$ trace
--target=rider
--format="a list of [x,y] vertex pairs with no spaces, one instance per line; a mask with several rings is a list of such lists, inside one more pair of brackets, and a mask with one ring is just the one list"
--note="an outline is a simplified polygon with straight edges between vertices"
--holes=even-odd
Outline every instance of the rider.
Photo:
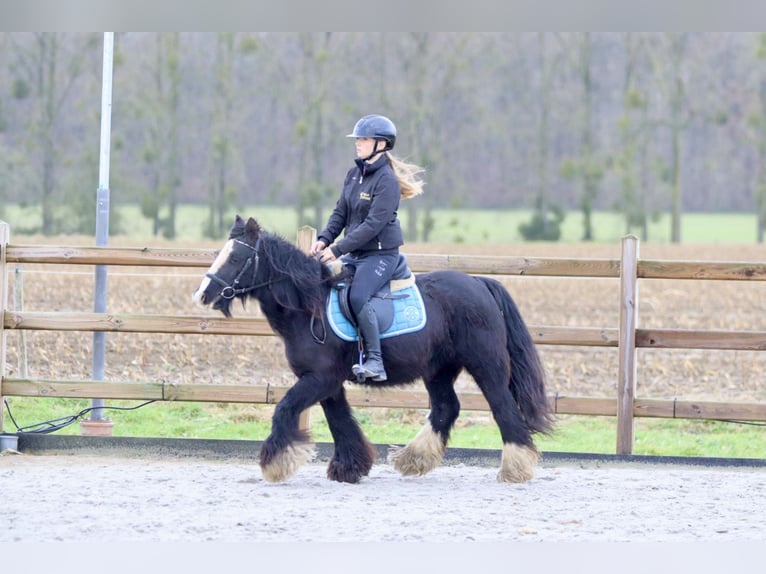
[[[375,311],[370,301],[372,296],[389,281],[395,269],[403,239],[400,223],[397,215],[400,198],[408,198],[422,193],[423,182],[415,177],[424,170],[416,165],[403,162],[390,154],[396,142],[397,130],[392,121],[383,115],[366,115],[357,121],[352,132],[347,137],[355,138],[357,159],[346,175],[341,194],[324,230],[320,232],[310,251],[311,256],[319,254],[321,262],[329,263],[342,256],[345,264],[355,267],[354,277],[349,294],[349,303],[355,315],[365,352],[365,361],[352,367],[356,376],[384,382],[387,378],[382,359],[379,328]],[[344,237],[333,244],[344,229]]]

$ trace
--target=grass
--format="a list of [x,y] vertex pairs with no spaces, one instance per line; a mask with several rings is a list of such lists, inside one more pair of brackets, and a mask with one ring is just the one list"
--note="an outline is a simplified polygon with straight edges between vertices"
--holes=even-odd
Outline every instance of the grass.
[[[114,422],[113,436],[214,439],[262,440],[269,434],[272,406],[217,403],[169,403],[157,402],[132,410],[106,410],[104,416]],[[641,418],[635,421],[634,454],[640,455],[717,457],[726,458],[766,458],[766,434],[761,426],[712,421],[655,419]],[[616,423],[614,418],[562,415],[552,436],[536,436],[536,444],[541,451],[614,454],[616,446]],[[355,413],[367,437],[375,444],[404,444],[411,440],[426,420],[424,411],[393,409],[356,409]],[[58,399],[43,400],[11,396],[9,400],[13,417],[21,428],[53,419],[75,415],[90,406],[90,400]],[[486,413],[464,413],[458,420],[449,445],[453,447],[491,449],[501,448],[499,432]],[[320,408],[311,410],[312,438],[318,442],[333,442]],[[131,408],[141,404],[134,401],[113,401],[106,404],[111,407]],[[80,434],[79,424],[74,423],[56,433],[65,435]],[[6,412],[6,431],[13,432],[15,428]]]
[[[519,243],[524,241],[518,230],[519,225],[531,219],[531,211],[523,209],[467,209],[433,209],[434,227],[429,241],[436,243],[492,244]],[[683,243],[756,243],[757,222],[754,213],[683,213],[681,219],[681,238]],[[238,211],[243,215],[256,217],[268,230],[289,238],[295,237],[298,228],[296,211],[290,206],[242,206]],[[177,240],[203,240],[203,227],[206,220],[206,207],[198,205],[182,204],[177,209]],[[592,216],[595,243],[616,243],[626,234],[622,215],[613,212],[595,211]],[[15,230],[39,226],[40,211],[38,206],[23,207],[13,204],[3,206],[3,219],[11,224],[12,241],[24,243]],[[130,222],[130,237],[141,241],[152,240],[151,222],[141,215],[138,205],[113,203],[111,208],[118,211],[123,222]],[[583,227],[582,215],[578,210],[568,212],[562,226],[561,244],[581,241]],[[649,224],[649,240],[655,243],[670,243],[671,214],[663,214]],[[406,229],[408,214],[405,203],[400,213],[403,227]]]

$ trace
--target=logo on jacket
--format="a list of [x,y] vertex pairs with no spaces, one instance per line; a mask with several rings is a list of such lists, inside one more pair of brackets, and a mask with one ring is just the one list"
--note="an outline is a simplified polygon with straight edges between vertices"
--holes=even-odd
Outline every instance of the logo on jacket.
[[360,192],[360,196],[359,196],[361,200],[371,201],[371,194],[370,194],[366,192]]

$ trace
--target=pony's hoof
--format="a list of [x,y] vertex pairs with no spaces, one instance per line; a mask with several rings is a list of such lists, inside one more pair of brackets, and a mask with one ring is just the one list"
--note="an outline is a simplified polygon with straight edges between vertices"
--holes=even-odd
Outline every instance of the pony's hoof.
[[284,449],[273,454],[266,463],[262,459],[261,468],[264,479],[270,482],[282,482],[293,476],[302,465],[309,462],[315,458],[315,446],[311,443],[297,443],[290,445]]
[[364,438],[354,447],[341,454],[336,445],[336,451],[327,468],[327,479],[339,482],[355,484],[359,482],[363,477],[368,476],[377,457],[377,449]]
[[501,482],[522,483],[531,480],[534,476],[534,469],[540,457],[539,452],[534,448],[527,447],[511,443],[506,443],[503,447],[501,467],[497,475],[497,481]]
[[360,469],[353,466],[345,466],[336,461],[331,461],[327,469],[327,478],[330,480],[343,483],[356,484],[360,482],[363,476],[365,476],[369,473],[363,473]]

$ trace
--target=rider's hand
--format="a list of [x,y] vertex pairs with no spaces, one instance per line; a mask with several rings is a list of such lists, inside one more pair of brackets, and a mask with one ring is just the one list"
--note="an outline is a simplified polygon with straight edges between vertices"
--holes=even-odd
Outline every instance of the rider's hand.
[[324,263],[329,263],[337,259],[331,248],[327,248],[322,250],[320,256],[320,260]]
[[319,253],[326,248],[325,242],[321,240],[316,240],[312,245],[309,252],[310,256],[315,256]]

